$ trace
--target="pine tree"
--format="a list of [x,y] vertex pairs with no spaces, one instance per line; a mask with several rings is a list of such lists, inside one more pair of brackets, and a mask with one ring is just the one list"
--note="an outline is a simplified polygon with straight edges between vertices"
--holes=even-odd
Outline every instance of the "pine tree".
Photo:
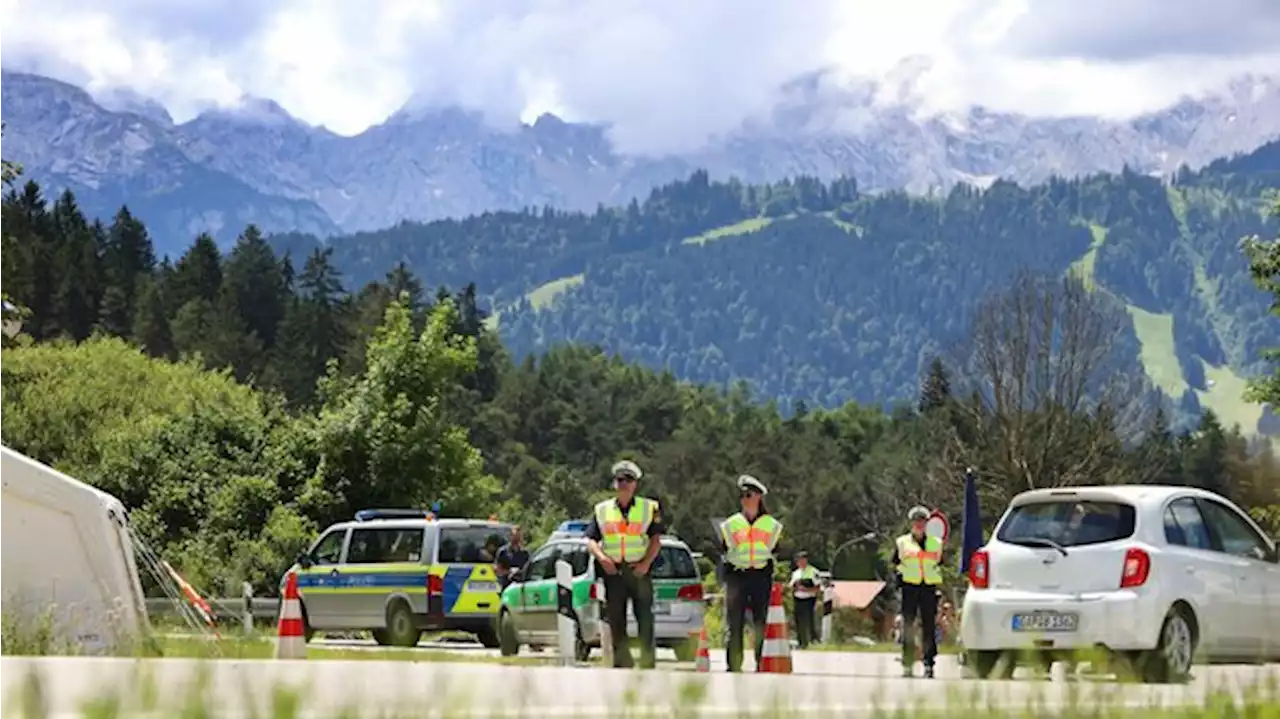
[[102,254],[102,262],[105,287],[100,318],[101,325],[107,332],[126,337],[132,328],[139,281],[151,274],[156,264],[153,245],[145,226],[131,214],[127,207],[121,207],[106,233],[106,239]]
[[1228,445],[1227,436],[1215,413],[1206,408],[1197,427],[1188,437],[1183,455],[1183,468],[1186,484],[1231,497],[1230,489],[1226,470]]
[[166,298],[176,307],[181,307],[195,299],[204,299],[211,302],[215,301],[223,279],[221,254],[214,239],[206,233],[201,233],[175,265],[166,293]]
[[934,357],[931,361],[925,379],[922,384],[918,404],[918,411],[922,414],[926,414],[932,411],[949,405],[952,401],[949,373],[940,358]]
[[139,346],[150,356],[171,359],[175,356],[175,349],[165,304],[161,282],[148,278],[141,283],[132,335]]
[[[96,323],[101,296],[101,272],[99,252],[99,237],[86,221],[71,192],[67,189],[56,202],[51,217],[55,251],[54,274],[58,279],[50,321],[52,332],[64,334],[77,342],[89,337]],[[96,229],[101,232],[100,224]]]
[[284,277],[279,263],[272,250],[255,226],[249,225],[241,235],[223,265],[221,290],[227,295],[224,302],[262,346],[268,349],[274,345],[278,326],[284,314],[287,299]]
[[37,183],[28,180],[23,186],[21,192],[11,191],[6,197],[0,219],[3,242],[2,282],[5,289],[16,305],[25,307],[27,311],[22,331],[38,341],[46,338],[46,325],[50,326],[56,283],[53,273],[54,255],[51,220],[42,191]]

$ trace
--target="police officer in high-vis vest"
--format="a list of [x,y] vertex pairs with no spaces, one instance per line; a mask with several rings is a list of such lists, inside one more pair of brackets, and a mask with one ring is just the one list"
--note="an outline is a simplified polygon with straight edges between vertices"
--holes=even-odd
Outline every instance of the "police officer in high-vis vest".
[[640,667],[654,668],[656,648],[653,610],[653,588],[649,572],[660,549],[660,536],[665,532],[658,501],[636,496],[636,486],[643,473],[634,462],[623,460],[612,466],[612,474],[617,497],[597,504],[585,534],[591,551],[603,576],[607,619],[610,625],[614,667],[626,668],[634,666],[627,631],[627,606],[629,600],[637,622],[641,649]]
[[750,609],[754,626],[755,652],[757,667],[761,657],[765,632],[765,625],[773,582],[774,556],[783,526],[769,512],[763,499],[768,490],[757,478],[743,474],[737,480],[742,510],[725,520],[720,527],[723,562],[722,568],[725,591],[725,608],[729,630],[727,653],[728,671],[740,672],[743,658],[743,634],[746,610]]
[[942,541],[925,533],[929,512],[925,507],[915,506],[907,514],[912,526],[909,532],[897,538],[891,563],[895,570],[901,592],[903,645],[903,676],[912,676],[914,664],[914,621],[918,615],[922,626],[921,636],[925,677],[933,679],[935,658],[937,654],[936,635],[937,593],[942,581],[940,566],[942,551]]
[[793,597],[793,604],[798,642],[801,649],[806,649],[814,638],[816,601],[821,591],[817,569],[808,563],[807,552],[797,551],[793,558],[796,568],[792,573],[789,584]]

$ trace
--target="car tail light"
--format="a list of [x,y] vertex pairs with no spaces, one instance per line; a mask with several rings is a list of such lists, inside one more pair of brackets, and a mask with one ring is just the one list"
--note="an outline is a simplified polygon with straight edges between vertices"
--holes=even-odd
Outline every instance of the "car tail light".
[[1137,548],[1131,548],[1126,551],[1120,584],[1120,588],[1128,588],[1139,587],[1145,584],[1149,576],[1151,565],[1150,555],[1144,550]]
[[444,592],[444,578],[441,576],[433,574],[428,576],[427,583],[427,590],[429,595],[442,595]]
[[589,587],[589,599],[592,601],[604,601],[604,594],[602,585],[598,582],[592,582]]
[[968,575],[971,588],[980,589],[985,589],[989,587],[990,579],[990,566],[989,553],[984,550],[978,550],[971,556]]
[[678,599],[688,601],[703,601],[703,588],[701,584],[697,583],[684,586],[680,588],[677,595]]

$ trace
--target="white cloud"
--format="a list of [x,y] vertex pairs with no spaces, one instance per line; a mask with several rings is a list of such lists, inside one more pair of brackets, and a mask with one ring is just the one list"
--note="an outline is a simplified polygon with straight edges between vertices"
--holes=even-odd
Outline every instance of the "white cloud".
[[[907,82],[927,110],[958,111],[976,104],[1027,113],[1126,116],[1166,106],[1185,94],[1203,93],[1244,72],[1280,75],[1280,2],[1269,0],[1123,0],[1120,12],[1113,0],[813,0],[788,4],[770,0],[360,0],[2,0],[0,49],[6,69],[32,69],[99,90],[125,86],[160,100],[180,122],[209,105],[233,105],[242,94],[269,97],[303,120],[349,135],[381,121],[409,100],[432,105],[457,104],[482,111],[495,123],[512,123],[550,110],[570,120],[606,122],[622,149],[661,152],[691,148],[773,108],[783,83],[809,71],[835,67],[843,78],[890,78],[890,97]],[[917,65],[924,71],[894,78]]]

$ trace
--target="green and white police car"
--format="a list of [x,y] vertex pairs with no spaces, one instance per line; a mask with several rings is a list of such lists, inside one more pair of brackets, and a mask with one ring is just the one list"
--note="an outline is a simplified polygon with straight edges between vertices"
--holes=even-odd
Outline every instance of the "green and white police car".
[[[516,655],[521,646],[555,646],[558,635],[556,561],[564,559],[573,569],[573,607],[580,620],[575,656],[584,662],[600,644],[604,589],[583,533],[587,524],[581,520],[564,523],[531,557],[527,565],[519,570],[502,594],[497,627],[501,652],[505,656]],[[655,638],[657,646],[672,648],[680,661],[691,661],[696,654],[697,634],[701,630],[705,608],[702,579],[694,554],[687,544],[672,536],[661,538],[660,551],[650,572],[654,587]],[[629,636],[634,638],[638,635],[635,619],[629,608]]]

